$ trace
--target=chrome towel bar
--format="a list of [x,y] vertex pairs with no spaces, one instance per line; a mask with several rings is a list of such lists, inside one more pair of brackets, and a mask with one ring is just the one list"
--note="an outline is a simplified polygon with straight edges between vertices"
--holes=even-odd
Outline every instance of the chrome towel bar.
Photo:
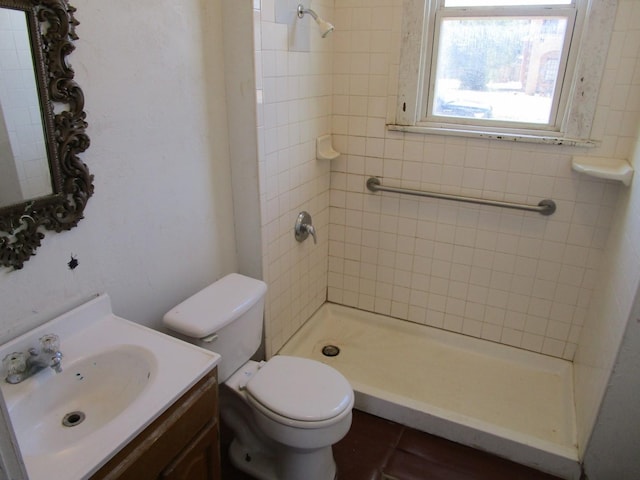
[[371,177],[366,182],[367,189],[373,192],[379,192],[377,191],[396,193],[456,201],[461,202],[501,207],[506,208],[537,212],[546,216],[553,214],[556,210],[556,205],[554,201],[550,199],[545,199],[539,202],[537,206],[514,203],[494,200],[476,198],[457,195],[422,191],[410,189],[382,186],[379,178]]

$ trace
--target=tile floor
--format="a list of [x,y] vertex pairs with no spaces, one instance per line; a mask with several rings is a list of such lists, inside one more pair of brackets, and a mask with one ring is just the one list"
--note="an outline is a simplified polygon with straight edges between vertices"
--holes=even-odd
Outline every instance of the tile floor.
[[[352,426],[347,436],[334,446],[334,455],[338,468],[338,480],[553,480],[558,478],[489,454],[415,430],[354,409]],[[226,450],[230,441],[228,431],[222,428],[222,453],[223,459],[222,480],[253,480],[253,478],[233,468],[227,460]]]

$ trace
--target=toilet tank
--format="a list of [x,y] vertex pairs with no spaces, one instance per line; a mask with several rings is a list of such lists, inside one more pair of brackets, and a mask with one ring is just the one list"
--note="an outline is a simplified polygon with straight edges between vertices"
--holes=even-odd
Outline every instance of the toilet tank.
[[264,300],[267,289],[265,282],[235,273],[232,273],[215,282],[172,309],[163,317],[163,322],[177,337],[222,355],[218,368],[219,381],[223,382],[252,357],[261,344],[263,327]]

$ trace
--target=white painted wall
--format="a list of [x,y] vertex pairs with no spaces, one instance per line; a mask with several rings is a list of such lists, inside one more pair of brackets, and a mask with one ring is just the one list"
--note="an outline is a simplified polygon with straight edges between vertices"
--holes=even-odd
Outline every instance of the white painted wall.
[[635,304],[622,340],[619,353],[611,376],[604,397],[584,458],[585,470],[590,480],[601,480],[631,478],[640,478],[640,459],[638,453],[640,449],[640,413],[637,400],[640,396],[640,379],[638,375],[640,368],[640,295],[637,295]]
[[258,160],[257,111],[255,82],[256,74],[254,56],[253,11],[253,0],[223,0],[223,17],[226,93],[229,130],[230,160],[232,175],[233,199],[235,216],[235,231],[237,250],[238,272],[259,279],[263,279],[262,262],[261,215]]
[[[225,90],[221,1],[198,0],[178,2],[145,0],[132,3],[121,0],[98,2],[79,0],[75,2],[79,22],[77,49],[69,60],[85,93],[90,149],[82,156],[95,176],[95,195],[91,198],[80,226],[66,233],[47,233],[42,246],[21,271],[0,271],[0,302],[4,308],[0,321],[0,341],[5,341],[101,291],[110,293],[116,314],[147,325],[157,326],[167,309],[224,274],[236,270]],[[80,264],[74,271],[66,266],[73,254]]]

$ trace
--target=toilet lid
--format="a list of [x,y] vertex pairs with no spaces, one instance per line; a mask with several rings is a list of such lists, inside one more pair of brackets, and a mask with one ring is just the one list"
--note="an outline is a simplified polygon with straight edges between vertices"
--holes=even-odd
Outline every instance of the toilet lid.
[[312,360],[303,358],[277,355],[264,364],[256,374],[249,381],[246,386],[246,391],[255,400],[269,410],[285,418],[303,421],[321,421],[336,417],[350,405],[353,395],[352,388],[346,379],[336,370],[322,363]]

